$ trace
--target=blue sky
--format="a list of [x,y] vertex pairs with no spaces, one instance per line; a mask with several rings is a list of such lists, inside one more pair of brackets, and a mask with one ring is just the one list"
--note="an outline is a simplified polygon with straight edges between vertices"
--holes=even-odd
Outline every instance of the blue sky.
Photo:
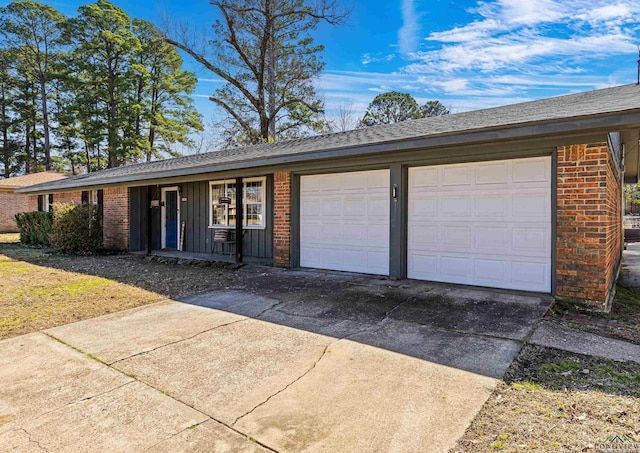
[[[346,0],[354,9],[347,24],[340,27],[320,26],[315,35],[316,41],[325,45],[326,68],[315,84],[324,99],[328,117],[334,116],[339,105],[350,104],[360,113],[378,93],[391,90],[410,92],[419,102],[437,98],[454,112],[459,112],[628,83],[636,82],[636,63],[640,41],[640,9],[638,0],[490,0],[486,1],[410,0]],[[113,1],[131,16],[157,22],[165,11],[178,20],[185,20],[206,30],[214,20],[215,9],[205,0],[163,1],[140,0],[135,2],[117,0]],[[208,123],[217,114],[208,97],[221,82],[185,57],[186,67],[196,72],[200,79],[195,96],[196,104]],[[58,1],[49,3],[65,14],[74,15],[78,6],[86,2]]]

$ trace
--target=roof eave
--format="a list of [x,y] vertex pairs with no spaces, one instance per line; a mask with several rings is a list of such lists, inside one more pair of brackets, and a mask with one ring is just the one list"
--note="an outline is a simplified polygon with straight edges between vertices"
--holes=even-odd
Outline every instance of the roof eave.
[[634,110],[551,121],[483,129],[451,134],[432,135],[424,137],[350,147],[233,162],[228,164],[208,165],[153,172],[87,181],[81,180],[74,184],[73,181],[60,185],[45,183],[18,189],[18,193],[42,193],[92,187],[122,185],[135,181],[141,181],[241,169],[285,164],[289,163],[346,157],[353,157],[371,154],[419,149],[423,149],[488,142],[499,142],[526,138],[547,137],[571,133],[608,132],[629,128],[640,127],[640,108]]

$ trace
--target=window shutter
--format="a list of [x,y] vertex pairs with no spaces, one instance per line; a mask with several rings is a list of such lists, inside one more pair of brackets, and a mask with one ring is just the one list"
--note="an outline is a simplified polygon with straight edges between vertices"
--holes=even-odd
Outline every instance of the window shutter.
[[48,196],[49,208],[49,212],[53,212],[53,194],[49,194]]
[[37,201],[38,203],[38,211],[40,212],[44,211],[44,195],[38,195]]
[[89,192],[87,191],[82,191],[81,197],[81,201],[83,204],[88,203],[89,203]]
[[103,206],[103,190],[101,189],[97,191],[97,204],[101,206],[102,204]]

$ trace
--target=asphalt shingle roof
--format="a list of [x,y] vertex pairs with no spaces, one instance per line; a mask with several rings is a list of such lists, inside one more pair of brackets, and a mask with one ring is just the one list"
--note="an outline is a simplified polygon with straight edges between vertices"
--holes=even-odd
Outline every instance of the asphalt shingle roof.
[[7,178],[0,180],[0,189],[7,189],[27,187],[33,185],[56,181],[67,178],[67,175],[51,171],[47,171],[45,172],[34,173],[15,177]]
[[107,184],[124,180],[151,179],[154,174],[170,171],[188,170],[192,173],[201,166],[203,173],[214,171],[212,167],[237,163],[256,161],[279,157],[294,156],[381,144],[398,143],[397,149],[410,148],[401,144],[405,141],[439,136],[460,135],[478,131],[504,129],[525,125],[550,123],[566,120],[633,111],[640,111],[640,86],[633,84],[550,98],[534,101],[480,110],[378,126],[287,141],[229,149],[147,163],[128,165],[73,177],[61,181],[30,187],[27,191],[70,188],[80,186]]

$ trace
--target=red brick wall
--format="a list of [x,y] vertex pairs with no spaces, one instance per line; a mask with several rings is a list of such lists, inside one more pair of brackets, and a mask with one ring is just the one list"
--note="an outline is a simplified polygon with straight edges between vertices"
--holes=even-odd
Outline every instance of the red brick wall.
[[274,265],[278,267],[290,268],[291,230],[291,172],[278,172],[274,174]]
[[14,217],[16,213],[29,211],[29,199],[27,195],[23,194],[17,194],[12,191],[0,191],[0,233],[13,232],[17,232],[18,230]]
[[108,188],[103,190],[103,244],[105,248],[117,250],[128,250],[129,246],[129,189],[125,187],[120,187],[116,188]]
[[[53,193],[53,203],[76,204],[82,204],[82,192],[66,192],[62,193]],[[36,208],[37,210],[37,203]]]
[[35,211],[39,210],[38,209],[38,195],[29,195],[28,198],[28,212]]
[[610,152],[607,143],[596,143],[558,147],[557,218],[556,296],[582,299],[591,309],[609,310],[622,249],[621,224],[621,183]]

